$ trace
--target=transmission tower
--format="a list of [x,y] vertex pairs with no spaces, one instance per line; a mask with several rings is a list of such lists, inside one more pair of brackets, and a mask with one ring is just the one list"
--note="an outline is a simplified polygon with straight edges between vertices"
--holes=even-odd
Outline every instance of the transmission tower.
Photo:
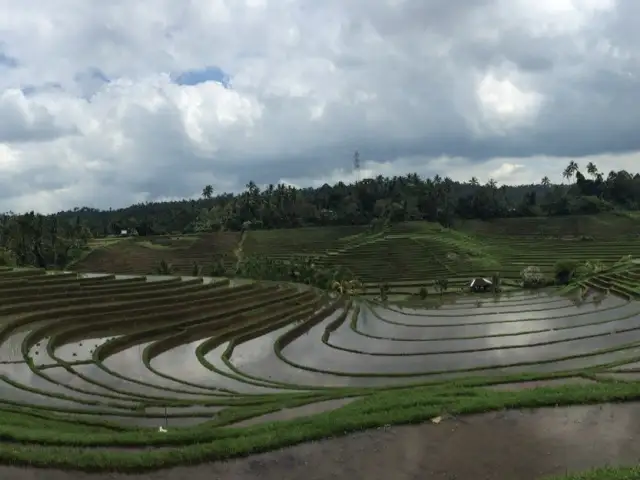
[[358,151],[355,151],[353,158],[353,166],[356,176],[356,183],[360,183],[360,170],[361,164],[360,159],[360,155]]

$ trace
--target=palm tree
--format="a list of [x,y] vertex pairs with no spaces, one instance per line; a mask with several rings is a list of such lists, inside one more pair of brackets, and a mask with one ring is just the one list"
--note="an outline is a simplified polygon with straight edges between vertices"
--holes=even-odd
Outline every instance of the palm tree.
[[550,179],[547,177],[549,176],[544,176],[541,181],[541,185],[546,188],[549,188],[551,184]]
[[587,170],[588,174],[595,178],[598,174],[598,170],[596,165],[592,162],[589,162],[587,165]]
[[479,182],[477,178],[478,177],[473,176],[470,180],[469,184],[472,186],[476,187],[479,186]]
[[568,180],[572,179],[574,175],[578,172],[579,168],[576,162],[574,161],[570,161],[568,165],[563,172],[563,177]]
[[207,185],[203,188],[202,193],[202,197],[206,199],[210,199],[212,197],[213,193],[213,188],[211,185]]

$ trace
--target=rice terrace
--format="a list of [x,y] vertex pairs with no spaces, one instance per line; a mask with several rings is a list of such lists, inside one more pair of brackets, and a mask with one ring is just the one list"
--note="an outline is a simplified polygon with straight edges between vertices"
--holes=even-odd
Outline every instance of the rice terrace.
[[[66,271],[6,267],[0,273],[1,436],[0,455],[2,478],[19,478],[19,465],[67,470],[137,472],[228,459],[372,428],[387,429],[393,424],[425,422],[439,436],[463,414],[522,408],[619,401],[638,398],[640,363],[640,266],[633,257],[640,254],[638,222],[600,216],[554,219],[558,232],[541,234],[507,231],[522,218],[491,223],[470,222],[455,230],[426,222],[403,222],[374,233],[353,226],[196,235],[171,248],[171,237],[127,238],[100,245]],[[307,281],[290,282],[189,274],[199,252],[222,246],[239,257],[238,244],[243,254],[264,256],[263,262],[285,262],[282,258],[308,258],[325,269],[337,264],[357,273],[358,279],[340,278],[326,291]],[[568,478],[632,478],[632,469],[598,471]],[[597,456],[576,462],[580,470],[608,464]],[[565,471],[536,458],[531,462],[545,474]],[[576,222],[589,229],[590,236],[561,231]],[[549,279],[567,274],[571,280],[557,287]],[[143,270],[163,262],[164,275]],[[483,288],[473,293],[472,279],[482,279]],[[243,478],[237,471],[225,470],[227,478]],[[595,226],[611,221],[606,233]],[[404,468],[387,466],[386,475]],[[253,473],[270,479],[268,470]]]

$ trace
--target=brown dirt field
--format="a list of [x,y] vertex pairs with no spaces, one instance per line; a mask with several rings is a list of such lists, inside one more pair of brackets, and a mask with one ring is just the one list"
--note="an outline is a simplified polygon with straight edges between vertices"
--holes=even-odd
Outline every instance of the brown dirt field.
[[553,408],[522,411],[514,410],[445,419],[441,423],[381,428],[344,437],[309,443],[273,452],[230,461],[175,468],[137,475],[128,475],[112,473],[96,474],[10,467],[0,467],[0,478],[4,480],[181,480],[187,478],[191,480],[355,480],[359,479],[376,480],[497,480],[532,480],[544,475],[567,473],[607,465],[635,465],[640,455],[640,403],[627,403]]

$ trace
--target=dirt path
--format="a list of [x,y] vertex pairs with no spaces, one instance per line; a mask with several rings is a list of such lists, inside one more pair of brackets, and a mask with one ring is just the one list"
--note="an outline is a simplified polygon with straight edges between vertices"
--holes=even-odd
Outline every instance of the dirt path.
[[187,478],[191,480],[390,480],[503,480],[507,479],[532,480],[544,475],[559,474],[607,465],[631,465],[640,462],[640,403],[627,403],[542,409],[527,411],[506,411],[444,420],[439,424],[390,427],[364,432],[346,437],[305,444],[274,452],[231,461],[170,469],[141,475],[100,474],[0,467],[0,479],[5,480],[181,480]]

